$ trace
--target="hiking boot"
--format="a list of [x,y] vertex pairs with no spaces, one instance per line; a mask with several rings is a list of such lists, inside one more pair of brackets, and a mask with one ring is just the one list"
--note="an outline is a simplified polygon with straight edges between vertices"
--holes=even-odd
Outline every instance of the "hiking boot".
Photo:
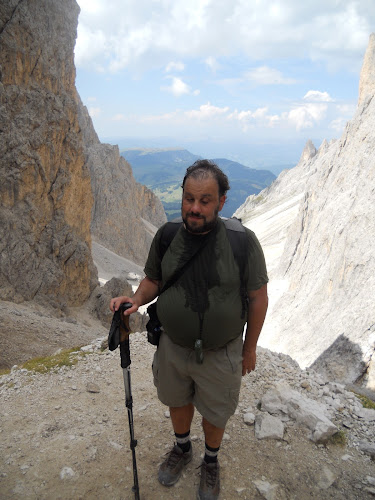
[[158,479],[161,484],[165,486],[171,486],[175,484],[181,476],[184,466],[190,462],[192,458],[192,445],[189,451],[185,453],[182,450],[178,445],[175,445],[169,453],[165,461],[160,465],[158,473]]
[[200,484],[197,496],[198,500],[215,500],[219,499],[220,487],[220,468],[218,462],[210,463],[206,463],[204,460],[201,465],[201,475]]

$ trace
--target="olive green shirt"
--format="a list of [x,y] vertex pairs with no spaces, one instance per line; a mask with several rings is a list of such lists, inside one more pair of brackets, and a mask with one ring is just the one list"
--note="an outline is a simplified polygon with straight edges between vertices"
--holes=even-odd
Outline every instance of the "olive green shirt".
[[[144,271],[147,277],[161,282],[161,288],[183,262],[192,260],[182,275],[164,292],[159,297],[157,303],[157,312],[165,333],[177,344],[185,347],[194,348],[195,339],[202,338],[204,349],[218,348],[242,334],[247,317],[241,319],[242,305],[240,290],[240,279],[238,266],[235,260],[223,221],[219,219],[216,228],[206,235],[197,235],[188,232],[182,224],[165,253],[164,258],[160,261],[159,248],[163,225],[157,232],[152,243]],[[259,289],[268,282],[265,260],[259,241],[251,230],[245,228],[249,244],[248,267],[246,281],[248,291]],[[190,258],[196,252],[195,256]]]

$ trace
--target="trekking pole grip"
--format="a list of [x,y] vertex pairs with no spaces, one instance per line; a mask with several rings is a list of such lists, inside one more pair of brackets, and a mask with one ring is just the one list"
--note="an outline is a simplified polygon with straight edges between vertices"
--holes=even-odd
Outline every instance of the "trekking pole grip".
[[123,369],[128,367],[131,363],[130,355],[129,338],[130,331],[129,324],[129,317],[124,318],[123,313],[128,309],[134,305],[129,302],[126,302],[121,305],[119,309],[120,317],[120,324],[121,322],[120,332],[122,329],[121,336],[122,340],[120,342],[120,348],[121,366]]
[[126,368],[131,364],[130,353],[129,342],[129,338],[127,338],[127,339],[120,343],[120,350],[121,364],[121,368]]

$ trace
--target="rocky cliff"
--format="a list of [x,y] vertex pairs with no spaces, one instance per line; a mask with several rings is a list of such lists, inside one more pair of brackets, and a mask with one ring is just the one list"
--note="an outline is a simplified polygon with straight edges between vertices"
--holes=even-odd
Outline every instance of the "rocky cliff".
[[367,97],[372,98],[375,94],[375,33],[370,35],[369,43],[364,59],[360,77],[358,106],[360,107],[363,103]]
[[253,197],[238,212],[259,235],[271,263],[271,311],[260,339],[261,345],[289,354],[304,367],[311,365],[331,378],[345,382],[360,380],[374,389],[375,312],[373,299],[375,292],[375,264],[373,238],[375,231],[374,201],[375,157],[375,35],[371,35],[361,74],[359,105],[353,120],[348,123],[341,139],[328,145],[325,140],[317,152],[311,143],[307,145],[299,163],[294,169],[283,173],[275,183],[257,199]]
[[91,257],[91,231],[95,240],[121,255],[143,264],[154,232],[166,219],[161,203],[147,188],[136,183],[129,165],[119,155],[118,148],[100,143],[75,87],[74,49],[79,8],[75,0],[29,2],[7,0],[0,5],[0,92],[1,96],[0,159],[0,299],[18,301],[35,299],[42,302],[48,301],[57,306],[80,304],[87,299],[97,283],[97,273]]
[[82,132],[78,120],[73,54],[79,8],[74,0],[55,2],[44,0],[33,2],[7,0],[0,5],[1,127],[0,148],[0,298],[15,301],[35,299],[42,301],[51,300],[61,304],[77,304],[86,299],[97,282],[96,271],[92,261],[90,227],[93,198],[90,183],[90,173],[85,163]]
[[84,132],[84,144],[85,162],[91,174],[91,182],[94,199],[91,228],[93,239],[116,253],[137,263],[143,265],[146,259],[151,242],[157,228],[167,220],[161,201],[146,187],[136,182],[130,166],[124,158],[120,156],[118,147],[100,143],[86,108],[80,102],[79,107],[79,119],[81,127]]

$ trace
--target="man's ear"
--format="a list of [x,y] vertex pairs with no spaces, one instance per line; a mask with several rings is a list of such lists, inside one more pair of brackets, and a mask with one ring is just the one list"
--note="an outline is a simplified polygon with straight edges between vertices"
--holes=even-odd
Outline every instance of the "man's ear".
[[226,200],[226,195],[224,195],[219,198],[219,212],[221,211],[223,207]]

